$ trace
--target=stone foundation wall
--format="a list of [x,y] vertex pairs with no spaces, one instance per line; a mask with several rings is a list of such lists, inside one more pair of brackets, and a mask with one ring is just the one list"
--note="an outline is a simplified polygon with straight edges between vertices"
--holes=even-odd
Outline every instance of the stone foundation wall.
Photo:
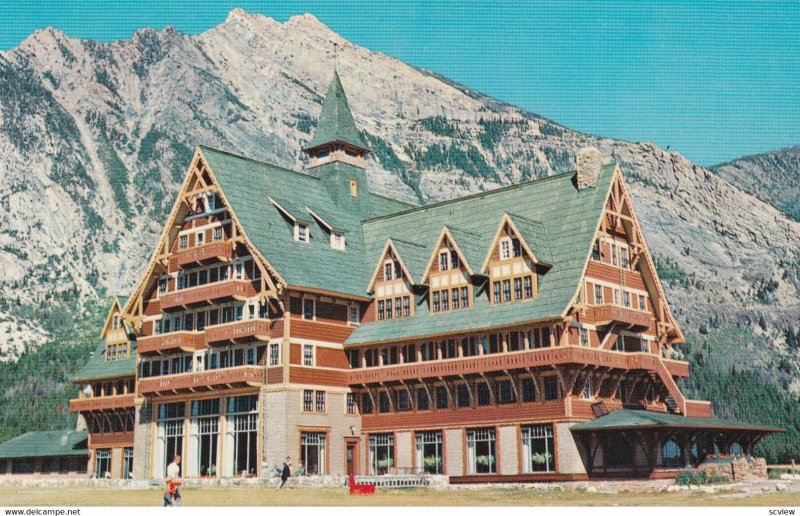
[[701,464],[698,468],[699,471],[706,471],[709,475],[716,476],[723,476],[737,482],[768,479],[766,463],[764,458],[746,459],[741,459],[735,459],[729,462],[708,462]]

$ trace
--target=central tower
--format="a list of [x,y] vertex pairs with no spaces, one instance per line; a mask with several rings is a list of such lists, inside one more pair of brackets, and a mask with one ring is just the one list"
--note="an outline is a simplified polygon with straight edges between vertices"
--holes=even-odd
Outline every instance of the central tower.
[[361,201],[367,198],[366,162],[365,157],[369,150],[355,124],[338,72],[335,72],[324,100],[314,135],[310,143],[303,150],[309,157],[308,171],[322,180],[336,204],[357,207],[365,204]]

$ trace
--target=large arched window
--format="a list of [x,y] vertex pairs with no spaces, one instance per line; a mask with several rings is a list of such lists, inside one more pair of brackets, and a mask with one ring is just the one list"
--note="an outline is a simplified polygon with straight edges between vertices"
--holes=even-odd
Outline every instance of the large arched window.
[[682,452],[681,448],[674,440],[670,439],[663,444],[662,451],[662,465],[666,467],[680,467],[684,465],[683,462]]

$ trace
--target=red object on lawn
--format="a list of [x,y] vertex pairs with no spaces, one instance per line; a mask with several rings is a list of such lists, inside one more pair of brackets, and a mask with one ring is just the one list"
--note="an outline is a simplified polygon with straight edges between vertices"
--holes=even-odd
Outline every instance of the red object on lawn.
[[354,475],[350,474],[349,477],[349,491],[350,495],[364,495],[375,494],[376,484],[356,484]]
[[168,493],[171,494],[175,494],[177,487],[181,486],[183,484],[180,482],[174,482],[170,481],[169,483],[168,481]]

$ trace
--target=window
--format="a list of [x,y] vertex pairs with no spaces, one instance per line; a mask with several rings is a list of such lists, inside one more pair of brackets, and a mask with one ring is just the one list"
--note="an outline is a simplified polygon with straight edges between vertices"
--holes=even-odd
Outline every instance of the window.
[[535,386],[534,381],[530,378],[526,378],[522,380],[522,402],[535,402]]
[[555,471],[555,452],[553,430],[553,426],[549,424],[523,427],[521,433],[522,447],[523,469],[524,473],[551,472]]
[[582,394],[582,398],[587,400],[592,399],[593,387],[593,381],[590,375],[586,380],[583,390]]
[[300,242],[309,243],[309,238],[308,225],[303,223],[295,223],[295,240]]
[[629,252],[628,248],[623,247],[622,249],[621,247],[621,267],[627,269],[629,268]]
[[457,288],[453,288],[452,291],[452,306],[454,310],[460,309],[459,308],[459,289]]
[[469,306],[469,291],[468,287],[461,287],[461,307],[464,308],[468,308]]
[[526,276],[523,278],[524,284],[524,295],[526,299],[531,298],[532,296],[532,276]]
[[557,377],[555,376],[547,376],[543,378],[544,384],[544,396],[547,401],[559,399]]
[[158,288],[158,292],[159,294],[163,294],[167,292],[168,282],[168,278],[161,278],[159,279]]
[[372,398],[367,393],[363,393],[361,397],[361,412],[364,414],[371,414],[373,411],[373,405]]
[[493,284],[493,293],[494,303],[499,303],[501,302],[501,298],[500,283],[499,281],[494,281]]
[[515,401],[514,393],[512,384],[510,380],[503,380],[498,382],[497,386],[498,394],[498,403],[510,403]]
[[96,453],[95,462],[95,478],[105,478],[107,472],[110,476],[111,456],[111,449],[97,449],[95,453]]
[[352,324],[360,324],[360,306],[356,305],[351,305],[349,309],[349,322]]
[[223,232],[223,230],[221,226],[217,227],[215,227],[213,233],[213,237],[214,241],[218,241],[222,240]]
[[646,300],[645,296],[640,294],[639,296],[638,294],[639,304],[639,309],[642,310],[647,310]]
[[513,256],[516,257],[520,257],[522,253],[521,245],[521,241],[517,238],[516,237],[512,237],[512,246]]
[[443,290],[441,293],[441,308],[444,312],[445,311],[449,310],[449,294],[448,290]]
[[325,412],[325,405],[326,395],[325,391],[316,391],[315,407],[317,412]]
[[219,431],[220,399],[214,399],[194,400],[191,405],[191,427],[189,447],[189,455],[192,460],[187,460],[187,476],[217,476],[218,472],[217,464],[219,440]]
[[313,390],[303,390],[303,410],[310,413],[313,409]]
[[476,384],[477,392],[477,401],[479,406],[485,406],[489,405],[491,401],[490,396],[490,390],[488,384],[484,382]]
[[384,391],[379,393],[379,412],[386,413],[390,411],[390,401],[388,393]]
[[394,434],[370,434],[368,440],[368,461],[371,474],[383,475],[388,473],[394,466]]
[[409,296],[405,296],[402,300],[403,308],[402,306],[403,316],[406,317],[410,315],[410,298]]
[[377,314],[378,320],[382,320],[385,319],[385,303],[383,300],[379,300],[377,304],[378,306],[377,310]]
[[269,359],[269,366],[275,366],[280,364],[280,351],[278,342],[270,344]]
[[395,312],[395,317],[399,319],[402,315],[401,298],[397,298],[394,300]]
[[402,411],[407,411],[411,409],[411,406],[409,392],[408,390],[397,390],[397,410]]
[[496,453],[496,441],[494,428],[484,428],[467,430],[467,440],[468,474],[492,474],[497,472]]
[[132,479],[133,471],[133,448],[124,448],[123,455],[123,479],[129,480]]
[[393,318],[393,300],[388,298],[385,302],[386,306],[386,318],[389,319]]
[[361,367],[360,360],[360,354],[359,350],[346,350],[347,357],[351,368],[355,369]]
[[448,270],[448,255],[449,255],[448,251],[442,251],[441,253],[440,251],[439,262],[439,267],[441,271],[445,271]]
[[179,248],[182,249],[186,249],[188,246],[188,235],[181,235],[179,238]]
[[417,390],[417,410],[429,410],[429,403],[430,401],[428,391],[423,388]]
[[600,242],[599,240],[595,240],[592,251],[592,259],[595,261],[601,261]]
[[391,261],[389,261],[384,263],[384,279],[385,281],[389,281],[393,279],[393,266]]
[[619,303],[619,289],[613,289],[613,303],[616,305],[620,304]]
[[204,244],[204,236],[205,236],[204,232],[197,232],[195,238],[195,244],[196,246],[200,246]]
[[437,313],[440,309],[440,294],[438,291],[433,293],[433,311]]
[[355,397],[353,393],[347,393],[346,400],[346,412],[349,414],[355,414]]
[[436,398],[436,409],[444,409],[448,408],[448,397],[446,387],[440,386],[436,388],[435,394]]
[[331,232],[331,247],[336,250],[345,251],[345,239],[343,234],[339,232]]
[[616,244],[611,244],[611,253],[612,265],[617,266],[618,262],[617,252],[617,248]]
[[314,366],[314,352],[313,345],[307,344],[303,344],[303,366]]
[[304,298],[303,305],[303,318],[307,320],[314,320],[315,316],[315,299]]
[[470,406],[470,398],[469,389],[466,384],[459,384],[457,387],[457,405],[461,408]]
[[311,475],[326,474],[326,468],[325,464],[326,454],[326,434],[322,432],[301,432],[300,440],[301,448],[301,458],[306,470],[306,474]]
[[415,435],[417,473],[436,474],[443,474],[443,435],[441,431],[430,431],[428,432],[417,432]]
[[505,238],[500,241],[500,260],[506,260],[511,258],[511,243],[509,238]]
[[588,347],[589,346],[589,342],[588,331],[586,328],[579,328],[580,341],[580,345],[584,347]]
[[518,299],[516,300],[522,299],[522,278],[514,278],[514,291],[515,299]]
[[511,300],[511,284],[509,279],[506,279],[502,281],[503,291],[503,301],[507,302]]
[[450,253],[450,265],[451,269],[454,269],[459,268],[459,258],[458,254],[455,250],[451,250]]

